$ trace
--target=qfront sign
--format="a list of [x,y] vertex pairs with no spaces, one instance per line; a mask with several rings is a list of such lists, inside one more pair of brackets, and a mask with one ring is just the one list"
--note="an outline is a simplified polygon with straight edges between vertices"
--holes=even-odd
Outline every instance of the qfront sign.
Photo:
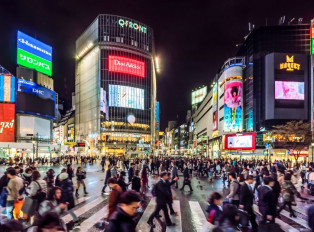
[[37,40],[19,31],[18,30],[17,39],[17,63],[23,66],[34,69],[44,74],[51,76],[52,74],[52,47]]
[[119,19],[118,22],[121,27],[124,28],[124,27],[134,29],[132,30],[137,30],[143,33],[147,33],[147,28],[137,23],[122,19]]
[[114,72],[128,74],[141,77],[145,77],[145,63],[141,61],[125,57],[109,55],[109,72]]
[[282,63],[280,63],[280,69],[283,70],[289,71],[300,70],[300,65],[299,63],[295,63],[294,60],[294,56],[288,57],[290,56],[286,55],[286,62]]

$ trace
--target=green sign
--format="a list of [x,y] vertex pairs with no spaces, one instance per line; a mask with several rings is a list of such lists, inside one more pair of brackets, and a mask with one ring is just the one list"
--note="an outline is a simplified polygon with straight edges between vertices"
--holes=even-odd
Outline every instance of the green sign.
[[143,26],[133,22],[127,20],[121,19],[119,19],[118,22],[121,27],[126,27],[136,30],[141,31],[139,32],[145,33],[147,32],[147,28]]
[[311,54],[314,55],[314,37],[312,37],[311,40]]
[[53,75],[52,74],[52,64],[51,62],[34,55],[21,49],[18,49],[17,59],[17,63],[20,65],[33,69],[34,69],[40,72],[49,76]]

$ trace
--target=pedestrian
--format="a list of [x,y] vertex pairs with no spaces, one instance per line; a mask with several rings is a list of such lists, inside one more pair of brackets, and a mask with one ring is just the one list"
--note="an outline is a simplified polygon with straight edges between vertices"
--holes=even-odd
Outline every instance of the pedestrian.
[[148,176],[147,167],[144,167],[141,174],[141,181],[142,187],[141,191],[142,189],[142,194],[145,194],[147,192],[148,184]]
[[274,193],[272,189],[274,185],[274,180],[271,176],[267,176],[263,178],[264,185],[263,185],[258,188],[258,197],[259,201],[258,202],[259,210],[262,215],[263,218],[262,223],[266,223],[267,221],[273,223],[275,219],[276,215],[276,201]]
[[120,203],[117,208],[117,209],[113,214],[110,219],[110,220],[109,224],[105,231],[112,232],[135,232],[135,229],[136,225],[133,219],[133,218],[137,213],[140,206],[140,202],[141,200],[140,196],[137,192],[130,190],[132,191],[124,192],[120,197]]
[[69,174],[65,172],[66,173],[61,173],[59,176],[59,178],[61,182],[60,186],[62,191],[62,198],[61,202],[67,204],[67,209],[70,215],[72,216],[74,224],[74,228],[78,228],[80,224],[78,218],[72,209],[75,207],[74,196],[73,198],[74,189],[72,179],[69,178]]
[[[179,176],[178,173],[178,169],[176,165],[176,162],[174,161],[173,160],[171,164],[172,166],[171,175],[173,181],[174,179],[175,178]],[[175,182],[175,187],[178,188],[178,181]]]
[[123,192],[127,191],[128,185],[131,183],[126,184],[125,181],[125,175],[126,175],[125,171],[121,171],[117,182],[120,187],[121,187],[122,191]]
[[61,171],[61,173],[56,176],[55,181],[55,186],[59,186],[60,188],[61,184],[61,180],[59,178],[60,174],[65,173],[66,173],[66,169],[64,167]]
[[173,195],[171,190],[171,186],[175,183],[177,182],[178,178],[178,177],[173,178],[171,182],[169,180],[171,179],[171,175],[172,174],[168,173],[167,172],[168,178],[166,181],[166,182],[168,186],[168,190],[171,196],[169,201],[168,204],[170,212],[171,215],[175,215],[178,213],[176,212],[175,212],[172,206],[173,202]]
[[73,167],[72,169],[72,164],[67,164],[67,172],[69,176],[70,180],[71,178],[71,181],[74,176]]
[[239,197],[241,185],[240,184],[237,180],[236,177],[236,172],[231,171],[228,175],[230,181],[230,191],[228,195],[227,194],[226,199],[230,199],[232,204],[236,205],[238,208],[239,204]]
[[170,202],[171,195],[168,190],[168,185],[166,181],[170,178],[166,172],[162,172],[160,175],[161,179],[160,180],[154,187],[154,193],[156,196],[156,206],[155,210],[150,216],[147,222],[153,229],[156,226],[153,223],[153,219],[158,215],[159,215],[160,210],[163,210],[167,226],[175,226],[175,223],[172,223],[170,218],[169,215],[167,206],[168,202]]
[[116,179],[117,181],[118,175],[117,165],[118,164],[114,163],[111,169],[111,177]]
[[135,164],[133,163],[132,162],[128,170],[128,176],[129,182],[133,182],[132,181],[134,175],[134,173],[135,169],[134,171]]
[[295,195],[299,195],[299,193],[291,181],[291,175],[292,174],[288,173],[284,175],[284,180],[281,187],[282,187],[282,192],[283,204],[279,209],[277,212],[277,215],[279,219],[280,217],[280,212],[286,207],[284,206],[288,206],[290,214],[290,217],[296,217],[292,208],[292,203],[295,199],[294,198]]
[[218,225],[219,220],[222,214],[222,209],[220,205],[221,205],[222,201],[222,196],[221,194],[217,192],[213,192],[208,200],[209,205],[208,206],[206,210],[207,213],[208,211],[208,222],[209,222],[214,225]]
[[219,220],[218,227],[217,226],[214,230],[213,228],[213,232],[235,232],[239,231],[237,229],[239,219],[238,215],[237,208],[235,205],[231,204],[224,204],[223,209],[223,211]]
[[112,215],[116,210],[117,206],[119,202],[120,196],[122,192],[122,191],[121,187],[117,184],[117,180],[114,178],[112,177],[108,179],[108,184],[111,189],[111,191],[109,197],[109,212],[107,217],[107,221],[109,221],[109,220]]
[[[244,210],[248,213],[250,222],[251,222],[253,232],[257,232],[258,224],[257,226],[256,220],[256,216],[253,209],[254,197],[254,193],[253,189],[251,185],[252,185],[254,181],[254,177],[252,175],[248,175],[247,178],[244,183],[241,187],[240,192],[240,197],[239,208]],[[241,225],[244,226],[248,226],[246,225]]]
[[22,179],[16,175],[16,170],[13,168],[11,167],[7,169],[6,174],[9,179],[8,186],[7,184],[8,197],[7,195],[6,210],[7,217],[9,220],[13,219],[13,215],[14,203],[16,202],[24,199],[23,195],[21,194],[21,190],[24,189],[24,184]]
[[[42,179],[40,179],[41,175],[40,175],[39,171],[35,170],[32,174],[32,181],[30,185],[30,196],[33,197],[36,195],[38,195],[39,192],[43,192],[43,193],[47,194],[48,190],[46,181]],[[37,199],[40,201],[45,200],[43,199]],[[41,198],[44,198],[42,195]],[[39,202],[37,203],[42,203],[40,202]]]
[[107,172],[106,170],[106,175],[104,185],[102,190],[101,193],[105,193],[105,189],[106,189],[108,183],[107,183],[109,178],[111,177],[111,167],[112,167],[110,163],[108,166]]
[[49,191],[53,186],[54,188],[54,175],[55,171],[53,169],[49,169],[46,174],[46,177],[43,179],[46,181],[48,189],[48,193]]
[[139,176],[139,170],[135,170],[135,173],[132,179],[132,190],[137,191],[135,192],[140,192],[141,184],[141,180]]
[[86,190],[86,186],[84,180],[85,178],[86,180],[86,172],[81,169],[83,168],[79,167],[78,166],[76,174],[77,180],[77,185],[76,192],[75,194],[77,198],[79,197],[79,193],[78,193],[80,186],[81,185],[82,185],[84,190],[84,194],[86,195],[89,193]]
[[313,205],[309,207],[307,211],[308,217],[308,224],[311,230],[314,231],[314,205]]
[[184,176],[183,185],[181,189],[180,189],[181,191],[185,189],[184,188],[187,184],[189,187],[191,192],[193,192],[192,185],[191,187],[191,182],[188,168],[186,163],[184,163],[184,167],[183,176]]

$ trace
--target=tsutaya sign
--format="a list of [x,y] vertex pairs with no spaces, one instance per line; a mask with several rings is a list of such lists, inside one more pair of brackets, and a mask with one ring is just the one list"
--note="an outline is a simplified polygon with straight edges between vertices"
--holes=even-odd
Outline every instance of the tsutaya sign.
[[127,20],[121,19],[119,19],[118,22],[121,27],[125,27],[132,28],[132,29],[137,30],[143,33],[146,33],[147,32],[147,28],[143,26],[133,22]]
[[295,63],[294,60],[294,56],[288,57],[290,56],[286,55],[286,62],[282,63],[280,63],[280,69],[283,70],[281,69],[286,69],[286,71],[289,71],[300,70],[300,65],[299,63]]

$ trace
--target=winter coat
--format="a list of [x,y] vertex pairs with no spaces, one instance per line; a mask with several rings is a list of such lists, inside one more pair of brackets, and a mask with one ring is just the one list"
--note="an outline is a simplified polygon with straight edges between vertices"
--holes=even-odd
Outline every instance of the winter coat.
[[70,179],[68,174],[67,173],[63,173],[59,175],[59,178],[61,182],[60,186],[62,190],[62,202],[64,203],[68,202],[68,210],[69,210],[75,207],[74,199],[73,194],[74,189],[73,187],[73,183],[71,179]]
[[284,201],[289,202],[295,201],[294,200],[294,195],[298,193],[297,189],[295,187],[290,180],[285,180],[282,184],[282,196]]
[[32,196],[36,195],[39,189],[41,188],[42,190],[43,191],[47,193],[47,184],[45,180],[38,179],[37,181],[32,181],[30,185],[30,195]]
[[108,220],[116,210],[117,206],[119,202],[120,195],[122,192],[122,191],[121,187],[117,184],[116,184],[114,185],[113,185],[111,193],[110,191],[109,200],[109,207]]
[[[209,215],[208,216],[208,221],[212,224],[217,225],[220,218],[222,214],[222,212],[221,208],[214,204],[209,204],[206,210],[207,211]],[[210,220],[212,221],[209,221]]]
[[107,232],[135,232],[135,229],[136,225],[132,217],[130,216],[126,213],[119,207],[118,207],[111,217],[110,220],[108,227],[106,229]]
[[134,190],[138,192],[140,191],[141,185],[141,181],[139,177],[137,176],[133,176],[132,183],[132,190]]

